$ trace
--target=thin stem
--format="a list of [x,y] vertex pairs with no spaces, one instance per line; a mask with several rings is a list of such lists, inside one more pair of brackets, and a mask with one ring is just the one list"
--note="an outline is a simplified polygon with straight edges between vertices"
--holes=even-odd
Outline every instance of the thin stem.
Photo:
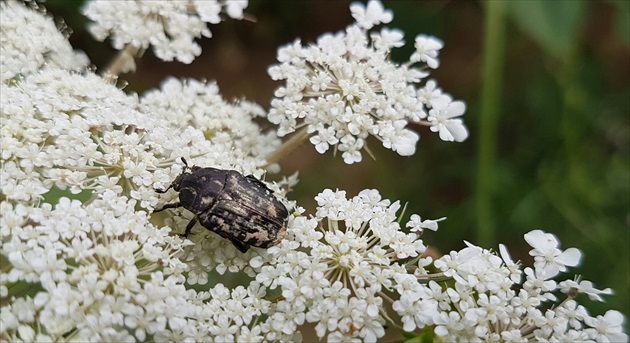
[[127,44],[127,46],[122,50],[119,53],[106,70],[103,74],[104,78],[109,81],[115,81],[121,73],[128,69],[127,66],[131,63],[136,63],[133,61],[137,54],[139,53],[140,49],[131,44]]
[[395,303],[394,302],[394,300],[389,296],[383,292],[382,291],[378,291],[380,292],[377,292],[380,297],[385,300],[391,304]]
[[493,245],[496,238],[496,232],[494,218],[495,212],[493,201],[496,180],[495,171],[495,158],[497,143],[497,134],[498,114],[501,96],[501,84],[504,60],[505,22],[505,8],[506,4],[502,1],[486,1],[484,56],[483,65],[483,78],[482,99],[479,130],[478,134],[479,140],[476,183],[476,196],[477,232],[478,238],[482,246]]
[[418,281],[422,283],[427,283],[431,281],[439,282],[448,281],[452,280],[454,278],[445,275],[442,273],[435,273],[437,274],[432,274],[420,276],[418,277]]
[[309,135],[306,127],[304,127],[296,132],[291,138],[286,141],[275,151],[266,157],[267,164],[265,165],[267,166],[277,162],[300,145],[307,139]]
[[389,316],[385,309],[381,308],[379,311],[381,315],[395,327],[401,330],[403,330],[403,326],[402,326],[399,324]]

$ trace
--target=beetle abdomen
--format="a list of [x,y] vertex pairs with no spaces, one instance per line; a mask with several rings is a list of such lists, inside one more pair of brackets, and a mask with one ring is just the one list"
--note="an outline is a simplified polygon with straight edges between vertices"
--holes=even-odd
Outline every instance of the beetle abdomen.
[[227,200],[223,199],[218,201],[211,211],[200,213],[198,216],[201,225],[209,229],[223,237],[232,240],[236,240],[250,246],[265,248],[275,245],[281,241],[285,235],[286,231],[286,223],[277,221],[257,212],[241,203],[237,203],[233,200]]

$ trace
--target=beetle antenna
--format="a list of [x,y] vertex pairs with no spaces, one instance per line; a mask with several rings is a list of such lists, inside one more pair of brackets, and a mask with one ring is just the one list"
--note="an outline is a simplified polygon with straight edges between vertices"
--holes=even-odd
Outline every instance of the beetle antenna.
[[188,164],[185,158],[183,157],[181,157],[181,161],[184,163],[185,167],[183,172],[185,172],[186,169],[189,168]]

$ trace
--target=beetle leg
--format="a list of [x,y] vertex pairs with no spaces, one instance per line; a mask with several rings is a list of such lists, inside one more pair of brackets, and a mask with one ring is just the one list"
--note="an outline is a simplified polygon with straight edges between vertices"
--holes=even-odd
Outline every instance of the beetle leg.
[[273,193],[273,191],[267,187],[267,186],[265,183],[258,179],[254,176],[250,174],[251,175],[247,175],[246,178],[256,184],[257,184],[267,190],[271,193]]
[[182,206],[181,203],[177,202],[178,203],[173,203],[164,205],[161,209],[155,209],[153,213],[158,212],[171,208],[177,208]]
[[170,189],[171,189],[173,185],[172,184],[170,185],[165,189],[164,190],[155,188],[154,191],[158,193],[165,193]]
[[250,247],[246,244],[240,241],[234,239],[230,239],[230,240],[237,249],[243,253],[247,252],[247,251],[249,248]]
[[187,224],[185,232],[183,236],[186,238],[190,233],[195,224],[197,223],[198,219],[196,216]]

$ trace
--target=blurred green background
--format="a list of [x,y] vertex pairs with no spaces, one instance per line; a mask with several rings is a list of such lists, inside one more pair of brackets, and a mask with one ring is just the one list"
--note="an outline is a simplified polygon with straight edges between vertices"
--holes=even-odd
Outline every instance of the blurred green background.
[[[314,208],[313,197],[325,188],[344,188],[351,197],[364,188],[377,188],[384,197],[408,203],[406,216],[416,212],[424,218],[448,217],[437,233],[425,233],[425,242],[442,253],[464,247],[463,239],[496,250],[498,242],[508,245],[513,258],[532,265],[522,234],[537,228],[556,234],[564,248],[577,247],[585,253],[582,265],[564,276],[569,279],[578,273],[601,289],[611,287],[617,292],[603,304],[590,302],[585,296],[578,298],[594,315],[614,307],[629,316],[630,242],[630,6],[628,1],[385,1],[385,6],[394,11],[394,21],[386,26],[403,29],[408,45],[393,52],[392,59],[404,62],[413,50],[413,38],[421,33],[437,36],[444,41],[440,68],[431,75],[445,91],[466,102],[468,108],[464,118],[470,130],[469,140],[460,144],[443,142],[425,127],[413,127],[422,135],[415,156],[404,158],[382,148],[376,139],[368,143],[377,160],[370,159],[365,153],[363,163],[346,166],[340,156],[320,155],[307,143],[282,160],[282,176],[299,171],[301,182],[290,195],[310,211]],[[299,37],[305,43],[314,41],[321,33],[342,31],[352,21],[347,1],[253,1],[246,10],[257,18],[257,23],[231,20],[211,27],[213,38],[201,41],[204,53],[190,65],[160,62],[148,51],[138,63],[137,72],[120,77],[128,82],[127,90],[140,92],[157,86],[168,75],[216,80],[226,99],[247,97],[268,108],[276,84],[266,74],[268,66],[275,63],[276,48]],[[87,53],[99,71],[105,68],[116,52],[106,44],[96,42],[85,32],[86,20],[79,13],[80,1],[51,1],[44,4],[55,17],[60,18],[74,31],[70,42]]]

